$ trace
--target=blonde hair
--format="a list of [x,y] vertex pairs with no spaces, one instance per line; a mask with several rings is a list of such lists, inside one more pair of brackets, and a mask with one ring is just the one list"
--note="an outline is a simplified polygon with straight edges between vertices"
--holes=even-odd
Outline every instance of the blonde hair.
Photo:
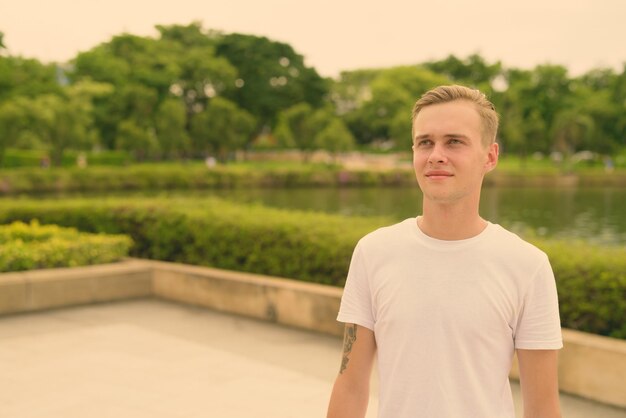
[[419,100],[415,103],[412,113],[412,122],[414,122],[419,112],[425,107],[436,104],[446,103],[458,100],[463,100],[468,101],[474,104],[480,117],[482,126],[483,142],[486,146],[495,142],[499,123],[499,117],[493,104],[487,99],[486,95],[478,90],[459,85],[448,85],[434,88],[423,94]]

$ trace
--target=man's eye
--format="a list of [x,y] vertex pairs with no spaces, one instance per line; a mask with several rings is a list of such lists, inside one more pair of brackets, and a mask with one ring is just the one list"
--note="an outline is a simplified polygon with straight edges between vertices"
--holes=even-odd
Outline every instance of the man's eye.
[[431,145],[432,141],[428,140],[421,140],[423,141],[419,141],[417,145],[421,147]]
[[449,143],[452,144],[462,144],[462,141],[458,139],[454,138],[453,138],[449,140]]

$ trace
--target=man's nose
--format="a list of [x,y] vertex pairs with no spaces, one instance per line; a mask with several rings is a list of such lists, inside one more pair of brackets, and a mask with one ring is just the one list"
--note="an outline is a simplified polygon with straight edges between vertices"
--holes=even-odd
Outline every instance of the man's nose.
[[428,162],[432,164],[439,163],[444,163],[448,160],[447,159],[443,145],[436,143],[435,143],[432,148],[431,152],[428,158]]

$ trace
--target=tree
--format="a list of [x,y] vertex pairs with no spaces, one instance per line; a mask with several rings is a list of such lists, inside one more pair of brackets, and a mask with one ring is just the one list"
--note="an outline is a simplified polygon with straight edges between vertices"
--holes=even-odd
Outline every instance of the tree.
[[191,121],[191,136],[194,148],[197,152],[205,156],[212,154],[216,155],[221,161],[225,161],[229,153],[242,149],[254,131],[256,121],[253,116],[244,110],[237,107],[235,103],[220,97],[215,97],[209,104],[205,110],[194,115]]
[[273,41],[265,37],[234,33],[221,36],[217,40],[217,55],[225,58],[236,67],[238,72],[237,89],[227,93],[226,97],[232,100],[242,108],[258,117],[259,129],[264,125],[275,127],[279,112],[302,102],[312,107],[319,107],[328,91],[328,82],[319,76],[315,69],[305,66],[303,57],[295,52],[290,45]]
[[315,143],[317,147],[327,150],[333,155],[333,159],[336,160],[338,153],[348,151],[354,148],[355,144],[355,141],[353,136],[341,119],[335,117],[330,123],[317,134],[315,138]]
[[567,104],[567,109],[574,109],[582,115],[588,116],[593,121],[593,134],[587,136],[583,143],[578,144],[584,149],[606,154],[615,152],[624,142],[624,125],[620,125],[620,118],[624,119],[624,103],[626,103],[626,97],[619,98],[619,76],[611,69],[596,69],[572,80],[571,87],[572,93],[571,98]]
[[315,136],[317,132],[315,124],[313,120],[314,115],[314,111],[308,103],[300,103],[281,112],[278,117],[278,122],[276,130],[276,136],[279,143],[283,146],[293,146],[303,152],[304,159],[307,160],[311,151],[315,150]]
[[154,130],[148,127],[141,126],[133,119],[128,119],[120,122],[117,131],[118,136],[116,140],[117,148],[123,150],[127,151],[132,154],[137,161],[143,161],[158,154],[159,149],[159,145],[155,135]]
[[195,21],[187,25],[157,25],[156,28],[160,34],[160,39],[173,42],[183,46],[186,49],[200,47],[214,47],[217,34],[211,31],[205,31],[202,26],[202,22]]
[[553,150],[553,137],[549,134],[556,115],[568,106],[572,98],[570,82],[567,76],[567,71],[563,66],[541,65],[530,71],[526,70],[512,69],[505,71],[505,77],[509,88],[500,95],[499,111],[503,116],[503,123],[501,131],[501,138],[504,145],[509,149],[526,155],[533,152],[548,153]]
[[82,82],[63,88],[62,95],[46,94],[31,98],[24,96],[20,96],[0,104],[0,148],[8,146],[21,147],[41,147],[48,148],[51,154],[53,164],[60,165],[66,149],[87,149],[98,142],[98,137],[93,125],[93,109],[92,102],[94,98],[103,97],[110,93],[111,86],[102,83]]
[[358,107],[342,116],[359,143],[370,143],[375,140],[385,140],[392,137],[391,128],[392,123],[398,114],[406,115],[420,96],[428,90],[438,85],[450,83],[448,79],[444,76],[436,74],[429,70],[418,66],[400,66],[379,71],[369,86],[369,93],[361,86],[360,96],[365,98]]
[[92,129],[92,117],[87,103],[78,96],[62,97],[55,95],[43,95],[31,100],[29,108],[30,118],[34,123],[32,129],[50,149],[51,164],[56,165],[61,165],[63,154],[68,149],[89,149],[97,139],[97,135]]
[[492,88],[492,83],[496,77],[502,74],[502,66],[499,61],[493,64],[488,64],[479,54],[473,54],[464,59],[460,59],[453,55],[449,55],[446,59],[425,63],[425,67],[439,74],[444,75],[456,82],[469,85],[479,89],[485,93],[490,93]]
[[394,117],[390,121],[389,132],[390,138],[395,142],[396,148],[403,150],[410,150],[413,141],[412,136],[412,121],[410,108],[403,111],[398,111]]
[[190,150],[191,146],[190,138],[185,128],[187,118],[184,104],[180,100],[174,99],[168,99],[161,103],[156,115],[156,127],[157,137],[162,155],[166,158],[178,157]]
[[200,112],[207,106],[212,97],[224,96],[230,91],[234,89],[237,76],[237,71],[226,59],[214,56],[214,49],[210,47],[203,48],[198,47],[189,49],[180,59],[181,73],[172,85],[171,91],[174,95],[182,97],[186,105],[188,116]]
[[228,89],[235,89],[236,70],[226,59],[215,55],[215,41],[206,33],[202,32],[198,23],[187,26],[157,26],[161,37],[157,39],[126,34],[119,35],[106,42],[78,55],[73,62],[74,69],[71,75],[72,80],[91,79],[111,84],[114,88],[112,96],[107,100],[96,101],[95,118],[106,148],[116,148],[117,128],[123,120],[134,119],[135,124],[147,129],[155,129],[155,112],[164,100],[174,97],[181,98],[186,106],[187,119],[185,129],[189,130],[189,121],[192,115],[202,111],[212,97],[225,94]]
[[57,69],[55,65],[51,64],[43,64],[34,59],[27,59],[19,57],[6,56],[0,56],[0,101],[11,99],[20,96],[34,97],[43,94],[60,94],[62,89],[60,85],[57,81]]
[[156,110],[158,106],[158,92],[154,89],[139,83],[129,83],[117,87],[110,96],[103,100],[98,100],[95,109],[96,120],[101,130],[102,134],[103,144],[106,148],[113,149],[119,148],[116,142],[119,137],[117,130],[123,120],[133,120],[135,124],[145,130],[155,130],[154,123]]
[[[612,97],[612,103],[622,107],[622,110],[626,104],[626,62],[624,62],[622,72],[616,77],[611,90],[613,92]],[[619,146],[626,148],[626,135],[623,133],[626,132],[626,112],[619,112],[614,124],[614,131],[617,133],[616,138],[617,136]]]
[[587,114],[583,113],[576,109],[565,109],[558,113],[555,118],[551,131],[555,150],[560,151],[568,158],[575,152],[581,150],[581,145],[588,143],[593,134],[594,124],[593,119]]
[[385,69],[360,69],[362,70],[346,71],[341,72],[338,80],[334,80],[331,85],[331,89],[329,97],[334,106],[337,110],[337,114],[341,116],[353,111],[359,108],[367,101],[371,100],[371,82],[382,73]]
[[0,166],[2,166],[2,162],[7,148],[19,142],[21,135],[32,125],[28,119],[28,113],[26,109],[29,104],[29,99],[23,97],[19,97],[14,100],[6,101],[0,104]]

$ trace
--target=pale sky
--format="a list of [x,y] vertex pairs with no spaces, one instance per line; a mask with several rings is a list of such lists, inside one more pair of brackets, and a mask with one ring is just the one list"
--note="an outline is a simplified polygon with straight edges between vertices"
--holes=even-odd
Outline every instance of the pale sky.
[[272,39],[288,43],[324,76],[337,76],[341,70],[413,64],[454,54],[461,57],[477,52],[490,61],[500,60],[508,67],[530,68],[543,63],[561,64],[569,68],[571,75],[578,75],[592,68],[611,67],[620,70],[626,60],[626,0],[382,0],[325,0],[309,1],[265,0],[61,0],[0,0],[0,31],[5,32],[4,41],[11,54],[49,61],[64,62],[74,57],[78,51],[87,50],[123,32],[146,36],[156,36],[155,24],[188,24],[195,20],[202,21],[204,28],[266,36]]

